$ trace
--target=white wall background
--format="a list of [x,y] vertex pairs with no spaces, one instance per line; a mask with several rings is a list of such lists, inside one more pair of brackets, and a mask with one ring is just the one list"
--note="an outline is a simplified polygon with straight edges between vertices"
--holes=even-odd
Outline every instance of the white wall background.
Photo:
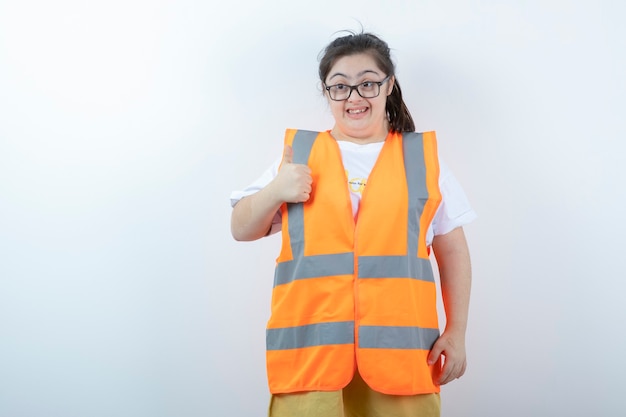
[[468,338],[469,369],[465,377],[443,388],[443,416],[622,416],[626,407],[623,377],[626,373],[624,234],[626,106],[626,6],[620,1],[314,1],[229,1],[219,5],[199,0],[21,1],[0,0],[0,416],[127,417],[264,416],[268,401],[264,363],[264,337],[278,236],[254,243],[235,243],[229,235],[229,193],[253,180],[279,155],[284,128],[327,129],[332,123],[316,79],[318,52],[342,29],[365,29],[379,34],[393,46],[399,77],[419,130],[437,130],[441,154],[459,178],[480,217],[466,229],[472,252],[475,277]]

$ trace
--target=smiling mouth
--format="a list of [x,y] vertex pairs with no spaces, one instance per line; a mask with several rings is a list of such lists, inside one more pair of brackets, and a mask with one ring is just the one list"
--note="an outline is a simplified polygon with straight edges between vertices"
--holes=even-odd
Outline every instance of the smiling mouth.
[[363,108],[361,109],[349,109],[346,111],[350,114],[358,114],[363,113],[368,110],[366,109],[368,108]]

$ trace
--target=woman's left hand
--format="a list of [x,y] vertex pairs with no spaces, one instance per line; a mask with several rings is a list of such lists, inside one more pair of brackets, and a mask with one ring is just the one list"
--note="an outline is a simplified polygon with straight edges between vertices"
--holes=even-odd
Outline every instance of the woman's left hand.
[[435,343],[428,356],[428,365],[434,365],[440,356],[444,355],[443,367],[439,376],[439,380],[435,381],[440,385],[444,385],[462,376],[465,372],[467,364],[466,358],[465,339],[463,332],[457,334],[453,331],[444,331]]

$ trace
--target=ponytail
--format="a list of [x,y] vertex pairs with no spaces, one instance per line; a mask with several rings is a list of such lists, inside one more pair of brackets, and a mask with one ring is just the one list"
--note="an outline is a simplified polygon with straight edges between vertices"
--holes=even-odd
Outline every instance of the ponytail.
[[387,97],[386,108],[387,115],[390,127],[392,131],[403,132],[415,132],[415,125],[412,117],[404,101],[403,101],[401,89],[396,78],[391,94]]

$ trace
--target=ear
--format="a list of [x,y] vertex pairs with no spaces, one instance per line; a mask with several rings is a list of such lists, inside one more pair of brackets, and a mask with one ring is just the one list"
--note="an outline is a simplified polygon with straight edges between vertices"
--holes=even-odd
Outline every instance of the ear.
[[387,96],[391,95],[392,92],[395,85],[395,76],[392,76],[388,82],[388,91]]

